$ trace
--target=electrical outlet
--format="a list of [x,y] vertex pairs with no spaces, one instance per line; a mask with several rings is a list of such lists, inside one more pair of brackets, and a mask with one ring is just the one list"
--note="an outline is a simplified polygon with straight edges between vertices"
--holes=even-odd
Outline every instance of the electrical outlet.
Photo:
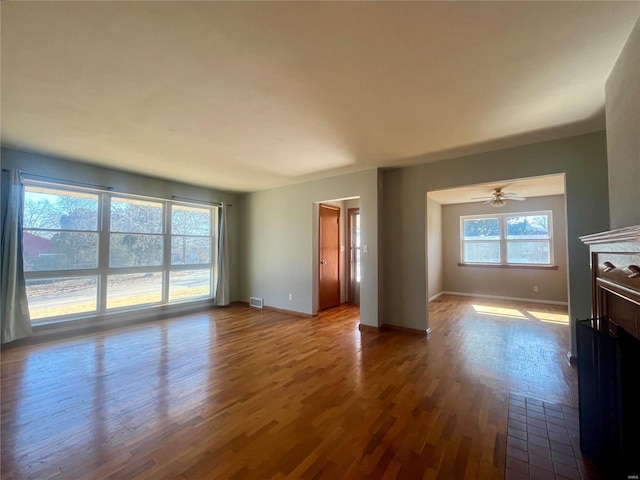
[[534,293],[538,293],[539,291],[538,286],[533,286],[533,289]]
[[289,295],[289,301],[292,301],[293,299],[293,295],[291,292]]

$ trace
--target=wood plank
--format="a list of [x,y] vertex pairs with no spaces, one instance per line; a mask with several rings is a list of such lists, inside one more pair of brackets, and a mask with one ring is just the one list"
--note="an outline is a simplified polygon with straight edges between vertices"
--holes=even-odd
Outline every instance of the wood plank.
[[577,403],[575,369],[567,364],[569,325],[543,322],[540,317],[558,318],[567,313],[565,307],[496,301],[444,295],[430,304],[431,336],[418,336],[396,331],[377,333],[360,331],[358,307],[344,305],[309,318],[237,305],[210,311],[35,344],[4,348],[1,360],[2,403],[0,409],[2,478],[146,479],[171,478],[502,478],[505,469],[508,391],[573,406]]

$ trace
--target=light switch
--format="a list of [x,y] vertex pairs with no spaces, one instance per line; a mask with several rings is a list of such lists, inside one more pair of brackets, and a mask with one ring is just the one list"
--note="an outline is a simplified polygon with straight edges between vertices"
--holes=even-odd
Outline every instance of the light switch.
[[363,244],[362,249],[363,249],[363,253],[368,253],[368,246],[367,244]]

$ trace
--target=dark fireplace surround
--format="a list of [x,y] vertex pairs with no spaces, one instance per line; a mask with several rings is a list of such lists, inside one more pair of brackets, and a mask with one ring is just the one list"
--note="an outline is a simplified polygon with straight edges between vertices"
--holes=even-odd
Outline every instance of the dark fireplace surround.
[[576,328],[578,363],[580,442],[582,452],[609,478],[640,478],[640,225],[582,237],[582,241],[591,247],[592,318],[578,322]]

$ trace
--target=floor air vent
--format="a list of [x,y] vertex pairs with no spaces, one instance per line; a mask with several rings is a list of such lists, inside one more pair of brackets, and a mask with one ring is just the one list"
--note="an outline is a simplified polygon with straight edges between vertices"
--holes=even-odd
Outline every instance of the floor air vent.
[[249,305],[252,307],[261,308],[263,308],[263,300],[262,298],[250,297]]

